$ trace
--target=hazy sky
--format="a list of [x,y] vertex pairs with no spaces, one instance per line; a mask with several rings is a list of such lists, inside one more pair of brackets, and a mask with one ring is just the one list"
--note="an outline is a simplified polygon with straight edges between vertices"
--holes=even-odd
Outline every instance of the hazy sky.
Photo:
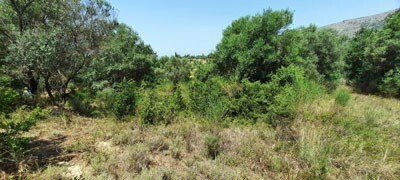
[[190,54],[194,55],[207,54],[214,49],[217,44],[221,39],[223,30],[234,20],[242,16],[251,15],[262,12],[265,9],[271,8],[275,10],[288,9],[294,11],[294,24],[290,27],[306,26],[312,23],[321,26],[341,21],[347,19],[377,14],[400,7],[400,0],[110,0],[111,4],[117,9],[117,16],[119,20],[131,26],[136,31],[146,43],[151,45],[158,55],[172,55],[176,52],[180,54]]

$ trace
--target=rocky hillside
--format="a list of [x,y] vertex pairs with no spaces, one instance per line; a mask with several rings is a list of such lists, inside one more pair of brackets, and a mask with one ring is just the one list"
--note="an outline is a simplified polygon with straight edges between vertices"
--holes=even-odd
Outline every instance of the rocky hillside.
[[384,21],[387,16],[396,11],[397,10],[394,10],[375,15],[364,17],[353,19],[345,20],[341,22],[321,27],[324,28],[331,28],[337,30],[339,33],[347,35],[351,37],[359,30],[363,27],[375,28],[379,28],[383,27]]

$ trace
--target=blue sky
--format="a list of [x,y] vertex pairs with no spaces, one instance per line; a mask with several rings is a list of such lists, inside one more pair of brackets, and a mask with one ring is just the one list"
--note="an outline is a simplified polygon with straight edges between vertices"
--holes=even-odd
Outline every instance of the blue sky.
[[189,54],[196,55],[207,54],[213,50],[222,37],[223,30],[234,20],[242,16],[251,15],[262,12],[265,9],[271,8],[275,10],[288,9],[294,11],[294,24],[290,27],[306,26],[311,23],[321,26],[341,21],[347,19],[377,14],[400,7],[400,0],[110,0],[111,4],[117,9],[117,17],[119,21],[130,25],[133,29],[139,33],[140,37],[156,51],[158,55],[172,55],[176,52],[180,54]]

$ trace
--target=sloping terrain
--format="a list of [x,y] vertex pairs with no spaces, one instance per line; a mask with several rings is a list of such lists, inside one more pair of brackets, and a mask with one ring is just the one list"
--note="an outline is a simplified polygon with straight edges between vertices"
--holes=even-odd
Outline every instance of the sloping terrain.
[[397,10],[393,10],[391,11],[390,11],[375,15],[364,17],[353,19],[345,20],[341,22],[321,27],[322,28],[329,28],[333,29],[337,31],[341,34],[346,35],[350,37],[353,37],[355,33],[363,27],[370,28],[381,28],[383,27],[385,18],[389,15],[395,12]]

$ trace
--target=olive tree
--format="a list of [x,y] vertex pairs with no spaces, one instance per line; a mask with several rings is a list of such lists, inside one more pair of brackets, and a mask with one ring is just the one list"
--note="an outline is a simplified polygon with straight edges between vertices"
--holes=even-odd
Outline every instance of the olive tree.
[[[8,48],[9,53],[5,61],[6,66],[10,67],[7,73],[19,79],[30,79],[34,78],[35,83],[37,84],[37,79],[42,78],[47,92],[51,100],[55,102],[59,99],[66,100],[68,92],[68,85],[80,74],[86,70],[98,54],[100,45],[110,33],[113,29],[115,23],[113,15],[113,9],[107,1],[99,0],[88,0],[86,1],[75,0],[71,1],[55,1],[53,5],[47,1],[35,1],[29,5],[34,9],[31,14],[35,17],[35,12],[40,11],[39,16],[42,21],[35,21],[33,27],[23,29],[23,33],[15,37],[12,44]],[[9,3],[13,7],[11,0]],[[34,88],[29,86],[32,91]],[[29,85],[33,83],[25,83]]]
[[236,79],[248,78],[252,80],[258,80],[265,81],[278,69],[285,63],[285,56],[286,56],[284,48],[289,46],[281,44],[284,32],[292,22],[293,13],[288,10],[278,11],[273,11],[270,9],[254,16],[249,16],[243,17],[235,21],[224,31],[222,40],[218,45],[215,53],[216,57],[216,63],[218,71],[222,74],[234,75]]
[[102,81],[106,81],[111,84],[122,82],[124,79],[133,80],[137,82],[151,79],[153,74],[153,64],[156,58],[156,54],[149,45],[145,44],[138,34],[131,28],[125,24],[119,24],[100,46],[99,57],[94,63],[90,71],[86,73],[86,79],[92,82]]

